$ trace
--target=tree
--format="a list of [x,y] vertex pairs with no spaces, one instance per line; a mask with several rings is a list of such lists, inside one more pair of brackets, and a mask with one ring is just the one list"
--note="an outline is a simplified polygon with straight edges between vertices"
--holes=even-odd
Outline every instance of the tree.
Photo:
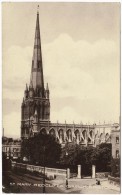
[[110,166],[111,162],[111,158],[112,154],[111,155],[112,149],[112,148],[111,144],[107,143],[103,143],[99,145],[96,147],[97,158],[96,159],[96,171],[100,172],[105,171],[111,171]]
[[[80,150],[80,145],[73,143],[66,143],[64,147],[62,149],[60,160],[60,162],[59,167],[62,168],[68,168],[66,167],[71,168],[69,169],[73,172],[76,172],[77,168],[76,162],[76,158]],[[67,152],[67,156],[66,154]]]
[[80,151],[77,157],[76,158],[76,163],[80,165],[82,165],[82,174],[85,175],[91,175],[92,169],[92,164],[96,164],[93,162],[95,159],[94,155],[95,153],[95,148],[88,146],[90,147],[83,147]]
[[119,158],[117,159],[113,159],[112,157],[111,162],[111,175],[114,177],[120,177],[120,159]]
[[[84,147],[76,144],[68,144],[68,142],[64,148],[63,148],[61,157],[60,162],[62,164],[68,164],[68,167],[72,169],[72,167],[75,171],[75,173],[77,169],[77,165],[82,165],[82,174],[85,175],[91,175],[92,167],[92,165],[96,165],[96,171],[98,172],[102,172],[102,171],[106,172],[112,170],[110,169],[111,157],[111,144],[103,143],[97,146],[96,148],[91,146]],[[67,150],[68,154],[67,159],[65,155]]]
[[42,165],[43,167],[44,163],[46,166],[52,166],[52,167],[56,164],[57,160],[58,162],[60,157],[61,151],[61,145],[58,143],[56,141],[54,137],[54,136],[47,134],[40,133],[32,137],[27,140],[23,140],[22,145],[22,147],[21,151],[22,157],[27,157],[31,163],[36,164]]

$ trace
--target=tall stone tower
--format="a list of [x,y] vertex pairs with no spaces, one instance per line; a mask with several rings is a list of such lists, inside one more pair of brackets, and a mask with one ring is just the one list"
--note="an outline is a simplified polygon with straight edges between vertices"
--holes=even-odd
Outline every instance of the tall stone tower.
[[40,131],[41,128],[49,123],[50,117],[50,107],[49,92],[48,83],[45,90],[44,86],[43,67],[42,59],[41,46],[40,30],[39,21],[39,14],[37,11],[36,27],[35,32],[35,36],[33,52],[32,64],[30,82],[29,87],[26,83],[26,88],[25,88],[23,101],[21,107],[21,137],[22,139],[27,138],[31,136],[33,136]]

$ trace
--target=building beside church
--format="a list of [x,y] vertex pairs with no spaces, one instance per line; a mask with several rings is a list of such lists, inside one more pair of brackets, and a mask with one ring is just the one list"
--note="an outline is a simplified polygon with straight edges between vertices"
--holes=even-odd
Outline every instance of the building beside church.
[[10,158],[14,160],[15,159],[17,159],[21,157],[21,141],[20,139],[16,139],[4,137],[2,137],[2,151],[5,155],[8,160]]
[[[109,143],[111,143],[111,132],[115,125],[113,124],[100,124],[96,125],[96,124],[91,125],[87,124],[67,124],[66,122],[63,124],[56,122],[58,123],[52,123],[50,120],[50,92],[48,84],[46,84],[46,88],[44,83],[43,66],[42,60],[41,43],[40,33],[39,18],[39,14],[37,11],[36,27],[35,32],[35,36],[33,52],[32,65],[31,72],[30,81],[29,85],[26,84],[23,101],[21,107],[21,140],[26,139],[40,132],[50,134],[56,137],[56,140],[63,145],[68,142],[71,142],[79,144],[85,146],[89,145],[94,146],[104,142]],[[119,124],[115,124],[118,126],[119,128]]]
[[120,134],[120,126],[117,125],[119,124],[115,124],[112,129],[111,132],[111,138],[112,150],[112,154],[113,158],[120,158],[120,137],[121,139]]

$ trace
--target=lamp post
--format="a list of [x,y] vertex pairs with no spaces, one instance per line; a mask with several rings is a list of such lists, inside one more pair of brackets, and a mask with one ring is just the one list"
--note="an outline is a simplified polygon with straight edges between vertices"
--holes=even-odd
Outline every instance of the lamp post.
[[[68,177],[67,166],[66,169],[66,189],[68,189]],[[68,152],[66,152],[66,157],[68,156]],[[67,159],[68,158],[66,158],[66,159]]]
[[45,147],[44,145],[43,152],[43,161],[44,165],[42,166],[44,166],[44,170],[43,181],[43,193],[47,192],[45,190]]

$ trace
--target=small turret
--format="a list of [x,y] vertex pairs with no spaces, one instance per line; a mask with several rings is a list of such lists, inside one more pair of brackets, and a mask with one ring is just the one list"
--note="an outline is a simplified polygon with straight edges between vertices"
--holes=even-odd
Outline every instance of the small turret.
[[28,87],[26,82],[26,89],[28,92]]
[[25,102],[24,99],[23,97],[22,105],[24,105]]
[[33,84],[31,79],[29,89],[33,89]]
[[21,118],[23,121],[24,115],[24,111],[25,107],[24,109],[25,106],[25,102],[24,97],[21,105]]
[[29,92],[29,97],[32,98],[34,96],[34,92],[32,80],[30,81]]
[[48,84],[47,82],[46,91],[46,98],[49,99],[49,89]]
[[47,82],[46,90],[49,91],[48,83]]
[[26,88],[24,94],[25,99],[29,98],[28,97],[28,87],[26,83]]

